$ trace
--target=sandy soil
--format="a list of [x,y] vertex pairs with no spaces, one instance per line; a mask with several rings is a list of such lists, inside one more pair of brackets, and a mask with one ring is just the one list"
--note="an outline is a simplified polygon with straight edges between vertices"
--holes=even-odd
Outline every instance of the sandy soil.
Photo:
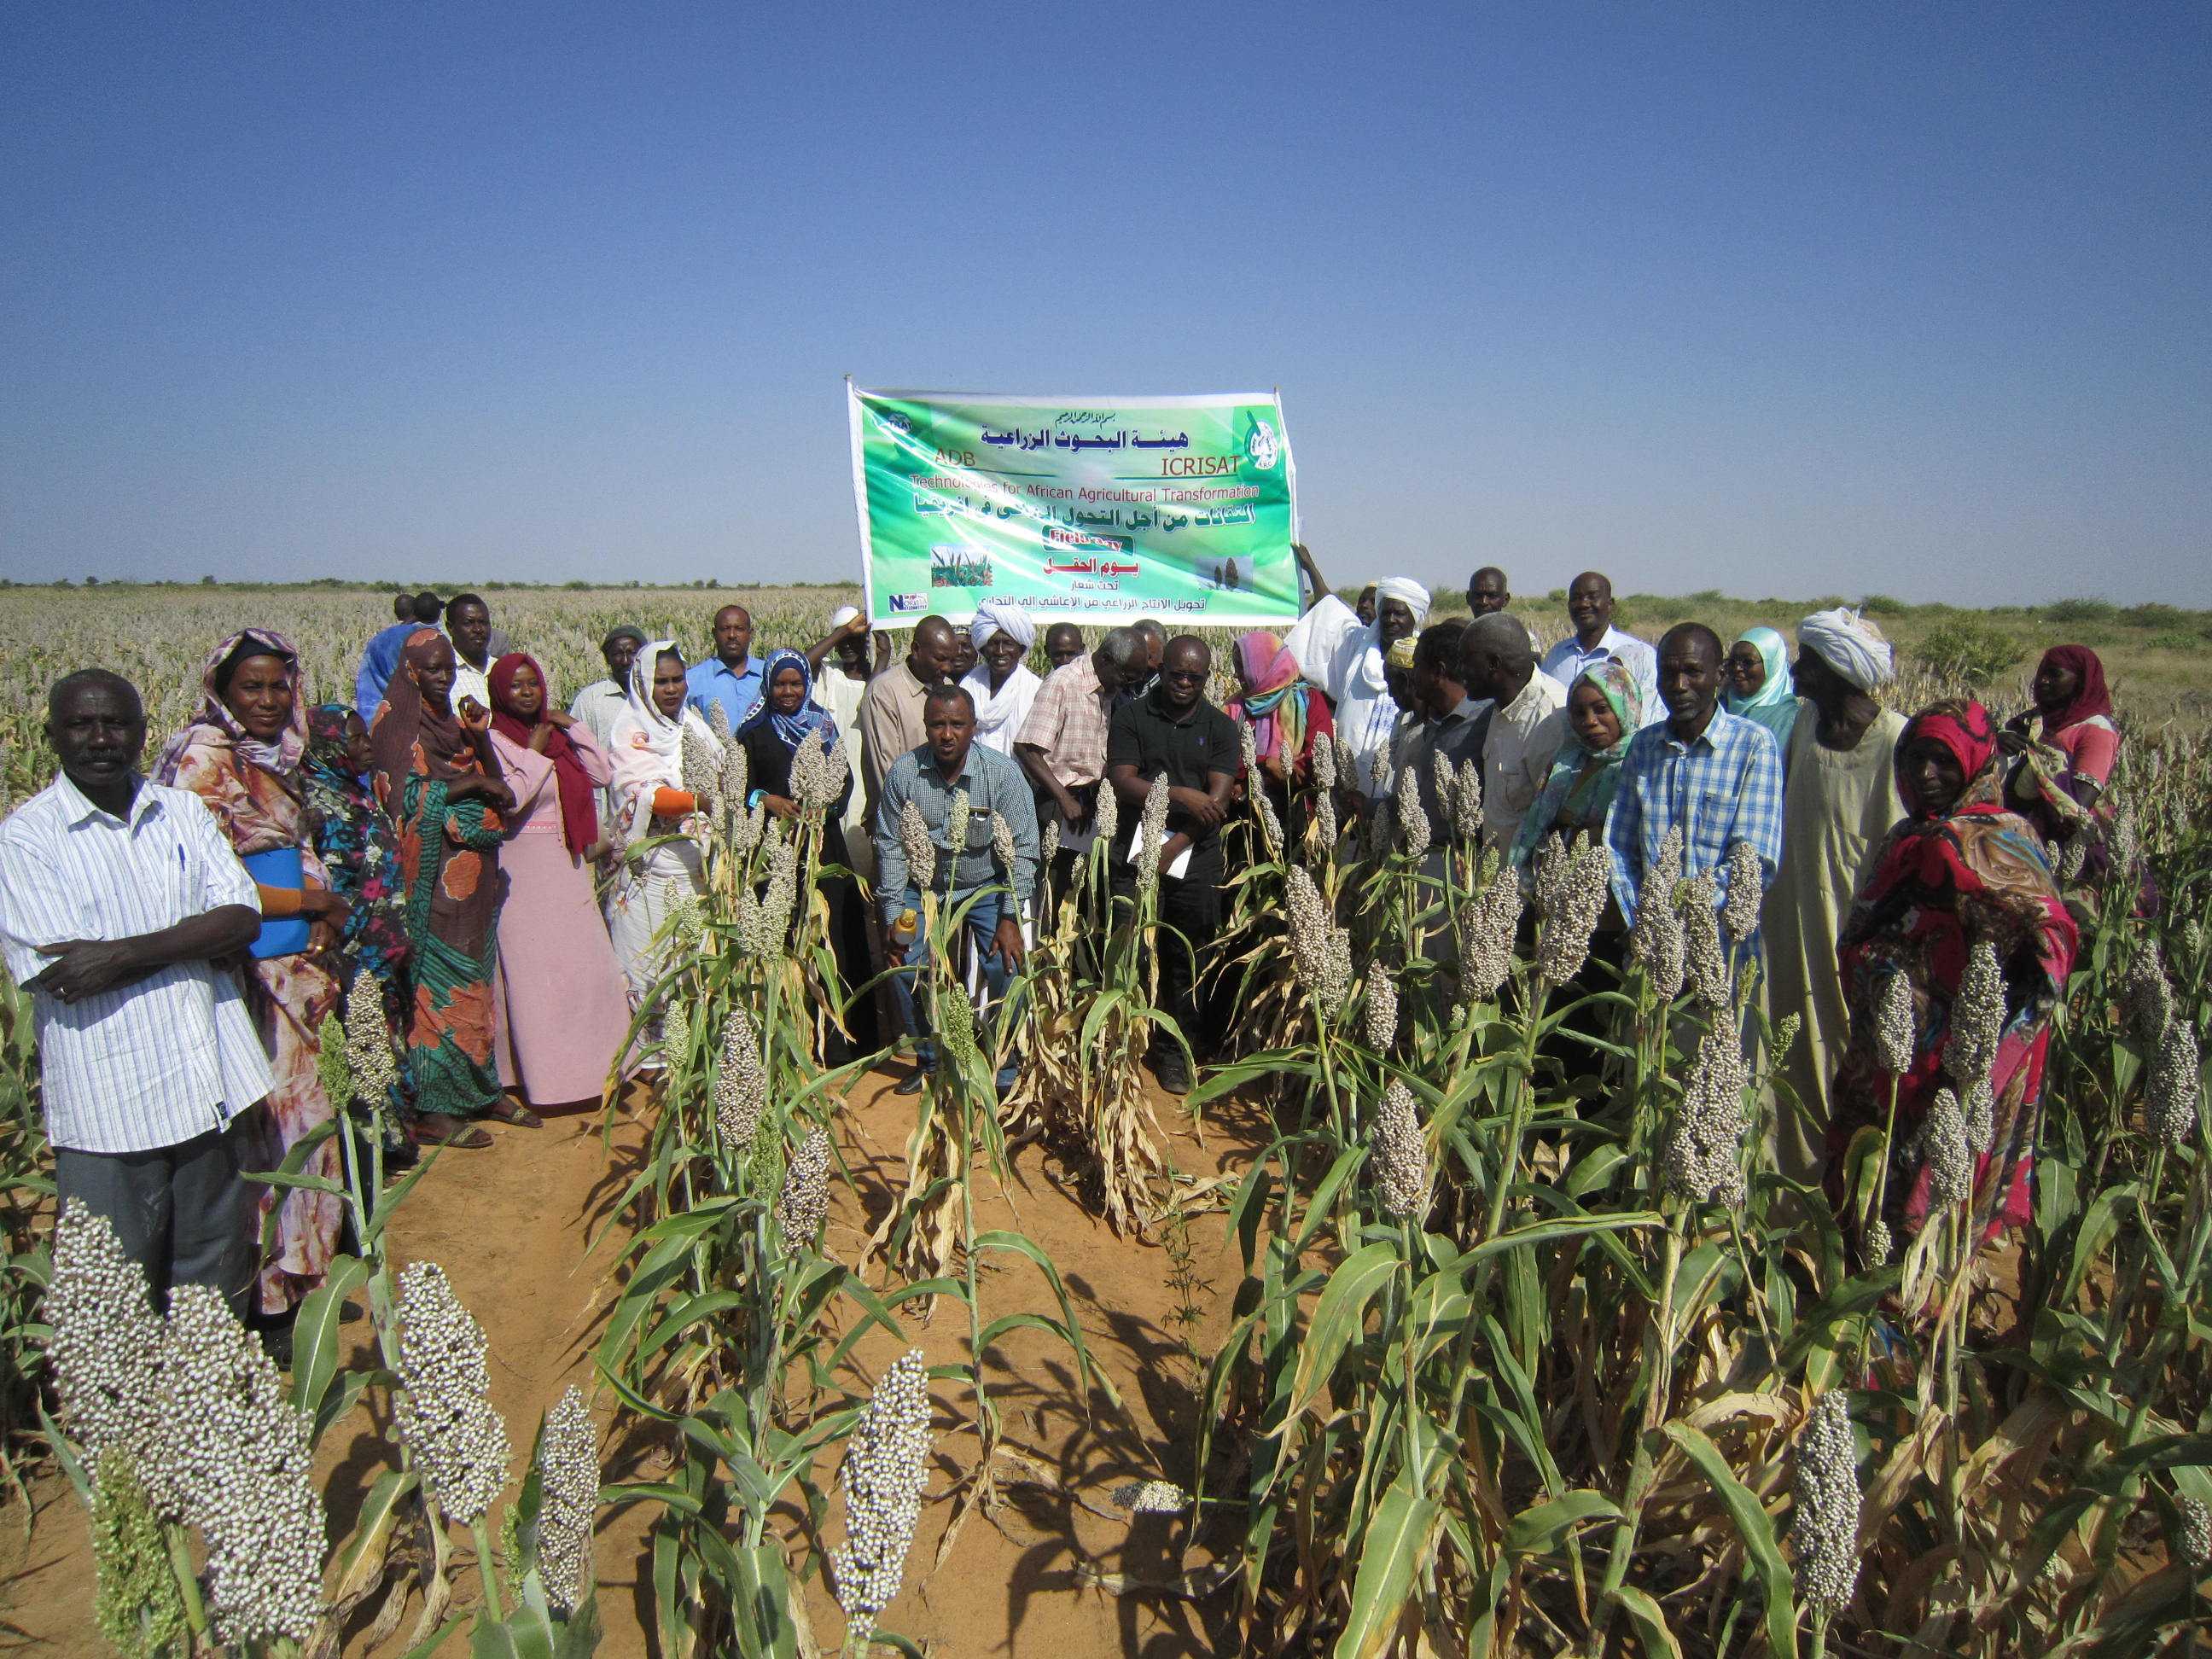
[[[1017,1226],[1041,1246],[1061,1273],[1095,1358],[1119,1390],[1122,1408],[1096,1398],[1089,1423],[1079,1414],[1066,1352],[1033,1333],[1018,1333],[993,1354],[1009,1443],[1047,1479],[1002,1461],[999,1513],[969,1517],[941,1567],[932,1565],[956,1506],[949,1496],[976,1461],[963,1390],[938,1384],[936,1469],[904,1589],[882,1623],[940,1654],[1089,1656],[1210,1654],[1235,1648],[1225,1595],[1200,1604],[1162,1595],[1115,1595],[1095,1586],[1094,1572],[1158,1581],[1206,1559],[1201,1548],[1182,1559],[1183,1526],[1160,1517],[1101,1516],[1115,1485],[1153,1476],[1189,1480],[1199,1375],[1179,1340],[1167,1252],[1110,1234],[1055,1183],[1055,1159],[1034,1146],[1018,1154],[1011,1195],[983,1182],[979,1226]],[[572,1381],[589,1389],[605,1279],[618,1239],[586,1251],[629,1170],[640,1138],[634,1123],[617,1132],[611,1159],[596,1116],[551,1120],[537,1132],[493,1125],[495,1149],[445,1153],[403,1207],[393,1230],[397,1257],[438,1260],[489,1334],[494,1401],[506,1415],[519,1467],[542,1413]],[[89,1624],[93,1571],[82,1514],[64,1480],[39,1482],[37,1525],[25,1541],[18,1508],[0,1519],[0,1651],[88,1656],[106,1651]],[[841,1115],[841,1149],[856,1182],[833,1209],[823,1248],[851,1264],[902,1173],[912,1103],[889,1092],[903,1067],[867,1079]],[[650,1586],[641,1543],[652,1514],[641,1505],[603,1516],[596,1556],[607,1656],[650,1654]],[[389,1453],[363,1410],[325,1438],[334,1536],[342,1534]],[[1177,1106],[1161,1103],[1176,1165],[1195,1180],[1243,1169],[1259,1127],[1210,1112],[1202,1145]],[[1204,1215],[1189,1230],[1200,1279],[1191,1343],[1206,1353],[1224,1321],[1237,1263],[1216,1215]],[[987,1315],[1054,1308],[1049,1291],[1034,1268],[1001,1256],[986,1277]],[[966,1317],[950,1302],[912,1336],[935,1364],[960,1358]],[[607,1447],[609,1480],[653,1477],[655,1451],[633,1439]],[[806,1596],[816,1634],[834,1652],[842,1620],[817,1571]],[[457,1573],[459,1604],[474,1600],[474,1572]],[[368,1326],[347,1328],[366,1364]],[[861,1352],[877,1364],[894,1352],[888,1340]],[[842,1537],[842,1515],[832,1512],[828,1541]],[[370,1652],[356,1630],[347,1652]],[[397,1637],[377,1652],[404,1652]]]

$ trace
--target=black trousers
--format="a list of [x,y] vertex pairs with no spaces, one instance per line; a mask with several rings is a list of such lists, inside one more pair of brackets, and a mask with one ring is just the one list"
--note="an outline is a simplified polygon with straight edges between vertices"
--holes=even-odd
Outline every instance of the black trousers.
[[[1203,1059],[1214,1047],[1215,1035],[1197,994],[1198,964],[1221,930],[1223,856],[1216,848],[1209,859],[1194,856],[1185,878],[1162,877],[1158,884],[1158,911],[1163,930],[1158,936],[1158,1004],[1176,1023],[1194,1054]],[[1112,882],[1116,899],[1134,899],[1136,873],[1124,862],[1115,866]],[[1180,1050],[1165,1031],[1155,1029],[1150,1051],[1156,1057]]]

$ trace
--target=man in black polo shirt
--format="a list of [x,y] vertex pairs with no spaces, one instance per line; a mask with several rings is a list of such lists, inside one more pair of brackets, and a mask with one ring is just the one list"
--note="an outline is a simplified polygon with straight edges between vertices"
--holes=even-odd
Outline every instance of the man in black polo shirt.
[[[1113,714],[1107,750],[1107,779],[1120,799],[1121,821],[1133,838],[1153,779],[1164,776],[1169,786],[1168,836],[1160,856],[1159,919],[1182,936],[1167,940],[1159,962],[1159,1000],[1196,1052],[1210,1046],[1195,992],[1196,954],[1210,945],[1219,928],[1224,861],[1220,830],[1241,762],[1238,733],[1231,718],[1204,699],[1212,664],[1209,647],[1195,635],[1180,635],[1166,643],[1156,685]],[[1182,1050],[1164,1031],[1154,1031],[1151,1060],[1163,1087],[1175,1094],[1188,1093],[1191,1080]],[[1116,851],[1114,883],[1117,896],[1133,896],[1136,878],[1125,847]],[[1187,851],[1189,860],[1179,875],[1169,874]]]

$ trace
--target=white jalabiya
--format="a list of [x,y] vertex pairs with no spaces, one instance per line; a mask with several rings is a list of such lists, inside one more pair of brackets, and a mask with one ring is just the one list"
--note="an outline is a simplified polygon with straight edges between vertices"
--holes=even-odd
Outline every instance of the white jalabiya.
[[[1361,624],[1353,611],[1334,595],[1325,595],[1298,621],[1285,641],[1308,679],[1327,690],[1334,707],[1336,731],[1353,752],[1355,787],[1372,799],[1381,793],[1375,787],[1377,762],[1386,760],[1401,710],[1388,690],[1384,646],[1379,624]],[[1416,584],[1395,578],[1377,584],[1379,598],[1384,588],[1413,611],[1417,627],[1427,613],[1427,593]]]
[[1016,734],[1021,730],[1043,682],[1024,664],[1018,663],[997,692],[991,690],[988,665],[981,663],[963,679],[962,684],[975,701],[976,710],[976,742],[1012,758]]
[[[687,703],[675,719],[662,713],[652,700],[652,679],[659,656],[681,651],[671,640],[659,640],[641,646],[632,661],[624,711],[613,721],[611,748],[614,769],[612,792],[627,839],[635,844],[655,835],[653,800],[658,789],[683,789],[682,746],[687,727],[720,750],[707,721]],[[664,820],[658,829],[667,838],[648,850],[626,854],[607,901],[609,932],[623,969],[633,1008],[640,1005],[662,971],[665,940],[655,939],[679,903],[704,891],[700,849],[689,837],[674,834],[677,826]]]

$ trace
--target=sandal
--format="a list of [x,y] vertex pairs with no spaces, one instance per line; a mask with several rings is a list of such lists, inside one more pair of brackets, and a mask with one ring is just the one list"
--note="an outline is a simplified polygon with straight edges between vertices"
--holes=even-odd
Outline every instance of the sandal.
[[526,1128],[542,1127],[543,1119],[526,1105],[503,1098],[498,1105],[489,1109],[486,1115],[494,1121]]
[[441,1114],[430,1114],[419,1118],[410,1128],[412,1137],[418,1146],[460,1147],[465,1149],[481,1149],[492,1146],[495,1142],[486,1131],[464,1120]]

